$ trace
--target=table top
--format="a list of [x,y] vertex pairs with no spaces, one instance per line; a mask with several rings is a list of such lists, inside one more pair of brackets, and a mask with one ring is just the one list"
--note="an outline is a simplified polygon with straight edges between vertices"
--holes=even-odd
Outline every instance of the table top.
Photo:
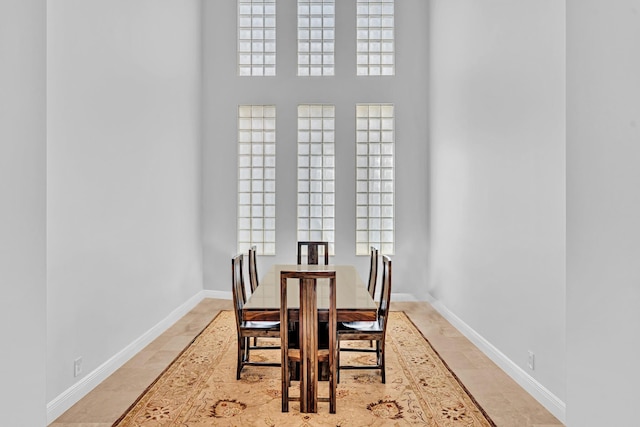
[[[338,321],[372,321],[376,319],[377,306],[369,294],[355,267],[351,265],[314,265],[276,264],[263,276],[258,287],[248,300],[244,307],[244,314],[245,320],[279,320],[280,300],[280,271],[336,271],[336,300]],[[317,284],[318,302],[318,308],[321,313],[327,311],[329,295],[328,279],[319,279]],[[292,285],[288,292],[289,308],[297,308],[299,299],[297,279],[289,279]]]

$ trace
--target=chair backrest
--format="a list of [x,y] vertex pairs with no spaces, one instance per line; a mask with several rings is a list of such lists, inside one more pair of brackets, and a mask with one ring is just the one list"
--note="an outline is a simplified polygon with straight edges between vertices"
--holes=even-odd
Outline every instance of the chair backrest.
[[257,269],[257,248],[254,244],[249,250],[248,256],[249,256],[248,262],[249,266],[249,275],[250,285],[252,293],[254,292],[259,285],[259,281]]
[[232,258],[232,294],[236,320],[236,325],[239,332],[240,326],[243,320],[242,310],[246,301],[246,294],[244,282],[243,267],[243,254],[239,254]]
[[[309,320],[313,319],[312,323],[317,324],[317,279],[329,279],[329,329],[335,331],[337,327],[336,294],[336,271],[288,271],[282,270],[280,278],[280,309],[281,323],[286,325],[289,319],[288,302],[288,294],[287,279],[297,279],[299,282],[299,316],[301,323],[303,318]],[[288,337],[288,333],[282,333],[283,339]],[[303,324],[299,329],[302,334],[303,328]],[[313,334],[316,338],[318,334]]]
[[388,256],[384,255],[382,257],[383,266],[382,277],[382,288],[380,298],[380,303],[378,309],[378,320],[381,324],[383,331],[386,331],[386,327],[388,319],[391,292],[392,282],[392,261]]
[[329,265],[329,245],[327,241],[298,241],[297,264],[303,264],[303,253],[306,248],[306,264],[311,265],[315,265],[319,264],[319,254],[321,248],[323,252],[324,265]]
[[368,291],[372,298],[375,298],[375,294],[377,282],[378,270],[378,249],[372,246],[370,248],[370,266],[368,286]]
[[[307,383],[305,389],[301,381],[301,401],[307,401],[307,397],[316,395],[318,373],[317,353],[318,349],[318,329],[317,284],[318,279],[329,279],[329,340],[328,344],[329,350],[330,382],[335,389],[337,346],[336,278],[336,271],[281,271],[280,287],[281,291],[280,298],[281,305],[280,312],[280,325],[288,325],[289,320],[288,295],[287,279],[299,279],[299,309],[298,313],[301,372],[301,377],[309,378],[312,383]],[[287,369],[289,354],[289,336],[287,328],[280,328],[282,361],[283,375],[282,382],[286,381]],[[317,410],[316,406],[316,397],[312,398],[313,412]],[[330,407],[335,411],[335,397]]]

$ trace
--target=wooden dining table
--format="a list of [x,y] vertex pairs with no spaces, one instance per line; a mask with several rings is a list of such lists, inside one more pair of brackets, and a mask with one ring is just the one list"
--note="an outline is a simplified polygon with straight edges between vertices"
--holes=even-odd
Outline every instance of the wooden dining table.
[[[376,321],[377,307],[354,266],[348,265],[313,265],[277,264],[272,266],[262,278],[260,283],[243,308],[243,313],[245,321],[280,321],[280,277],[282,271],[336,271],[336,309],[338,322],[357,321]],[[302,369],[300,375],[301,389],[306,390],[300,402],[300,411],[304,413],[315,412],[316,404],[316,382],[308,376],[318,377],[317,372],[312,374]],[[318,279],[317,287],[318,301],[317,300],[319,322],[328,321],[329,280]],[[288,294],[289,320],[294,322],[298,321],[299,293],[299,286],[288,286]],[[301,342],[305,343],[311,341],[308,337],[300,336]]]
[[[243,309],[244,321],[280,321],[280,272],[285,271],[336,271],[337,292],[336,299],[338,322],[359,321],[375,321],[377,314],[377,306],[372,298],[354,266],[350,265],[316,265],[274,264],[262,278],[258,287],[248,300]],[[329,294],[328,285],[321,280],[318,284],[318,308],[320,321],[326,321]],[[298,305],[299,295],[296,287],[291,287],[288,296],[288,306],[295,309]],[[291,315],[290,319],[296,321],[295,310]]]

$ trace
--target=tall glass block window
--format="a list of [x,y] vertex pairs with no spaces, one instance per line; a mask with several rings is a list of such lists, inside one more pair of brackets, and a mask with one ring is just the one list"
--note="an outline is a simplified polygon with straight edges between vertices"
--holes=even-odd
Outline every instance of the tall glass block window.
[[335,105],[298,105],[298,175],[297,179],[298,189],[298,240],[309,241],[329,241],[329,254],[334,256],[335,206]]
[[276,9],[275,0],[238,0],[238,71],[240,76],[275,76],[276,70]]
[[356,255],[368,255],[370,246],[376,246],[384,254],[392,255],[394,251],[394,106],[389,104],[357,104],[356,109],[356,205]]
[[394,75],[395,71],[394,36],[394,0],[357,0],[357,76],[364,76]]
[[333,76],[335,72],[334,52],[335,46],[335,0],[298,0],[298,76]]
[[276,115],[275,106],[267,105],[241,105],[238,109],[238,214],[237,222],[238,244],[238,251],[246,251],[253,245],[257,246],[258,254],[275,255],[275,191],[276,159]]

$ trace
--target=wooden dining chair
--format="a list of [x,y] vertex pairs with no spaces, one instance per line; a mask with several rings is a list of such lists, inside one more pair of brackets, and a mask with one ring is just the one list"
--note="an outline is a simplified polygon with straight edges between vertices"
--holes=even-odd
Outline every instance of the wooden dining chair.
[[[383,255],[382,288],[376,321],[370,322],[340,322],[338,329],[338,383],[340,378],[340,370],[347,369],[380,369],[382,383],[386,383],[385,368],[385,341],[389,310],[392,280],[392,260],[387,256]],[[370,352],[376,353],[376,363],[373,365],[340,365],[340,352],[345,351]],[[375,341],[376,345],[374,349],[366,348],[341,348],[340,343],[345,340],[360,340]]]
[[259,281],[257,269],[257,246],[253,245],[249,250],[248,255],[248,265],[249,263],[248,269],[249,273],[250,287],[253,294],[259,285]]
[[243,270],[243,253],[232,258],[232,294],[235,313],[237,332],[237,366],[236,379],[240,379],[242,370],[244,366],[280,366],[280,363],[272,362],[255,362],[250,360],[250,350],[255,349],[260,349],[279,350],[280,346],[250,346],[250,339],[253,337],[263,337],[280,338],[280,323],[276,321],[275,322],[263,321],[245,321],[243,317],[243,308],[246,301],[246,295]]
[[[280,325],[288,325],[290,318],[290,313],[288,305],[288,279],[297,279],[299,288],[299,308],[298,313],[299,329],[298,348],[293,348],[290,344],[288,331],[281,329],[282,412],[288,412],[290,399],[300,401],[300,412],[305,413],[317,413],[317,401],[329,401],[329,413],[336,413],[336,384],[337,350],[336,271],[281,271],[280,282],[281,294]],[[328,328],[329,332],[328,349],[318,349],[318,322],[317,291],[319,279],[329,279],[329,295]],[[317,392],[318,386],[319,362],[327,362],[329,366],[329,398],[319,398]],[[289,398],[290,378],[290,362],[298,362],[300,366],[300,398]]]
[[311,265],[315,265],[319,264],[319,252],[321,248],[323,251],[324,266],[329,264],[329,245],[327,241],[298,241],[297,260],[297,265],[303,264],[303,256],[306,251],[306,264]]

